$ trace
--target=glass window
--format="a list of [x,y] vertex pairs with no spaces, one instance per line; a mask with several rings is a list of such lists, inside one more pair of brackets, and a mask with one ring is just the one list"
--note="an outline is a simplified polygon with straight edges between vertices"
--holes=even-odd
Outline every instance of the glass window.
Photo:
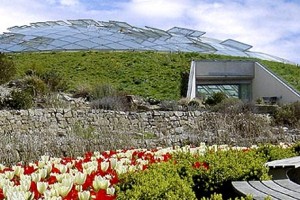
[[[245,89],[241,90],[241,85],[237,84],[219,84],[213,85],[208,84],[204,85],[197,85],[197,96],[199,97],[206,98],[210,96],[215,93],[221,92],[226,94],[228,97],[245,99],[250,96],[247,96],[246,93],[248,94],[251,91]],[[242,94],[239,94],[243,92],[243,96]],[[248,99],[250,98],[247,98]]]

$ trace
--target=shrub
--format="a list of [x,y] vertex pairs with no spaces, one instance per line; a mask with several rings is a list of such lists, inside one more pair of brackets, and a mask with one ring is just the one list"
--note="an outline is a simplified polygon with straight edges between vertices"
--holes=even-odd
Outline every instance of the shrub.
[[287,125],[293,127],[300,127],[300,102],[293,102],[295,103],[288,104],[281,107],[275,112],[274,119],[275,124],[280,125]]
[[172,100],[170,101],[164,100],[160,102],[160,104],[161,110],[166,111],[176,111],[180,110],[179,106],[177,102]]
[[33,98],[29,92],[23,91],[13,90],[10,95],[5,98],[4,101],[4,106],[11,109],[18,109],[16,110],[23,109],[28,109],[32,107],[33,105]]
[[216,92],[218,93],[214,93],[209,97],[205,100],[205,104],[207,104],[211,106],[215,105],[221,102],[228,97],[227,96],[225,93],[221,92]]
[[0,52],[0,84],[1,84],[5,83],[9,81],[15,76],[16,72],[16,68],[13,62],[7,58],[4,54]]
[[225,98],[219,103],[215,105],[210,109],[215,112],[230,113],[234,114],[243,113],[251,110],[249,109],[251,108],[247,108],[250,106],[247,106],[248,104],[243,103],[240,99],[236,98]]
[[[192,174],[193,184],[193,188],[198,200],[204,196],[209,197],[211,194],[216,193],[223,194],[224,200],[232,197],[234,193],[231,182],[237,180],[262,180],[269,179],[268,173],[268,169],[263,165],[266,161],[265,159],[256,154],[256,152],[252,150],[246,151],[240,151],[232,150],[224,151],[218,150],[220,151],[208,151],[204,156],[200,156],[193,161],[199,165],[194,165],[191,172],[186,173],[188,174]],[[205,165],[202,163],[208,163]]]
[[39,78],[40,77],[34,76],[26,76],[24,79],[24,89],[28,92],[33,96],[36,97],[40,97],[46,95],[48,93],[49,89],[44,81]]
[[89,85],[79,85],[75,90],[74,94],[73,92],[73,97],[76,98],[84,98],[88,100],[90,99],[91,95],[91,89]]
[[116,89],[111,85],[109,84],[100,84],[93,87],[95,88],[92,88],[91,93],[91,100],[97,100],[101,99],[105,97],[111,96],[115,96],[117,93]]
[[188,104],[188,110],[197,110],[204,107],[203,102],[201,99],[194,98],[196,99],[192,99]]
[[51,70],[46,72],[42,74],[41,75],[41,79],[47,84],[51,91],[55,92],[58,91],[65,91],[67,89],[67,85],[65,80],[64,79],[58,72]]
[[259,156],[264,158],[268,161],[270,161],[282,159],[290,157],[297,156],[296,150],[297,146],[294,147],[296,148],[283,148],[279,146],[275,146],[270,144],[266,144],[261,146],[255,151],[259,154]]
[[114,110],[125,111],[130,109],[130,106],[125,96],[121,96],[119,95],[117,96],[106,96],[100,99],[92,101],[91,104],[91,108],[96,109]]
[[189,182],[185,179],[180,177],[177,170],[176,166],[172,163],[161,163],[152,165],[147,170],[124,175],[121,179],[120,184],[117,189],[117,193],[118,199],[130,199],[134,200],[145,199],[161,199],[178,200],[185,199],[187,200],[192,199],[196,199],[195,195],[193,191]]

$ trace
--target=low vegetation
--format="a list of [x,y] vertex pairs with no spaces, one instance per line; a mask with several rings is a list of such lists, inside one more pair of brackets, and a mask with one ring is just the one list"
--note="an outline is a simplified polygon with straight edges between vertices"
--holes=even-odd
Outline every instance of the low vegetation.
[[[249,60],[250,58],[235,57],[211,54],[187,53],[169,53],[147,52],[104,52],[90,51],[88,52],[62,52],[40,53],[31,53],[9,54],[9,59],[14,62],[17,72],[17,77],[22,77],[26,74],[35,74],[39,76],[44,80],[52,81],[57,80],[56,75],[63,78],[63,84],[49,84],[53,89],[58,90],[66,89],[69,91],[74,91],[80,86],[84,85],[89,88],[99,84],[108,84],[113,86],[118,90],[125,91],[126,93],[163,100],[177,100],[186,95],[189,71],[190,65],[192,60],[213,59],[222,59],[231,60],[235,59],[244,60]],[[297,89],[300,90],[300,68],[292,65],[261,60],[257,60],[287,81]]]

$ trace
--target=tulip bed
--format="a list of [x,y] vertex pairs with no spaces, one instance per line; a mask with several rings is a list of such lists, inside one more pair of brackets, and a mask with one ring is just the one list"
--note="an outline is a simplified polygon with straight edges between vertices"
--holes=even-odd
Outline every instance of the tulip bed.
[[19,164],[9,167],[0,164],[0,199],[50,199],[79,200],[102,199],[107,200],[118,199],[199,199],[208,197],[217,193],[226,197],[236,197],[232,194],[228,194],[230,182],[234,180],[249,180],[268,179],[268,170],[263,164],[269,160],[298,155],[298,145],[290,146],[274,146],[270,145],[250,148],[233,148],[225,145],[217,146],[208,146],[202,144],[198,147],[189,146],[181,147],[159,148],[150,150],[144,149],[134,149],[87,153],[83,157],[71,158],[56,158],[43,155],[39,161],[25,165]]

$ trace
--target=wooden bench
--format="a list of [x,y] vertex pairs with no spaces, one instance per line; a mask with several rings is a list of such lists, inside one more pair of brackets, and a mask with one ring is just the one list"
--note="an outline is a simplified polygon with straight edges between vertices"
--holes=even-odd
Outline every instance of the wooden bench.
[[241,194],[244,195],[252,195],[253,198],[257,200],[263,200],[267,197],[271,197],[272,199],[279,200],[300,200],[300,185],[297,184],[288,179],[282,179],[280,180],[258,181],[238,181],[232,182],[233,187]]
[[294,157],[285,159],[277,160],[269,162],[266,163],[266,166],[269,167],[269,174],[273,177],[271,178],[275,180],[278,179],[286,179],[286,178],[290,179],[295,182],[300,184],[300,156],[296,156],[298,157]]
[[273,199],[286,200],[296,200],[296,199],[300,200],[300,183],[300,166],[300,156],[296,157],[273,161],[266,163],[266,166],[270,168],[269,173],[272,177],[273,180],[263,181],[236,181],[232,182],[233,187],[235,188],[238,193],[245,195],[252,195],[254,199],[262,200],[269,196]]

